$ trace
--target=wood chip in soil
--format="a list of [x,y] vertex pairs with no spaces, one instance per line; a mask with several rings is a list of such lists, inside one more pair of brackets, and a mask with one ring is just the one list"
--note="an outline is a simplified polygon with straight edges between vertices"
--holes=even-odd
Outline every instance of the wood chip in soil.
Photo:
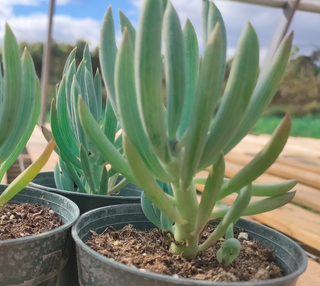
[[[169,252],[171,240],[158,229],[154,229],[143,231],[137,230],[129,225],[120,230],[116,230],[109,228],[103,233],[99,235],[93,231],[91,237],[86,243],[90,248],[103,255],[114,260],[143,271],[148,271],[160,274],[183,278],[187,278],[201,280],[225,282],[254,281],[267,280],[284,276],[281,268],[276,265],[275,260],[275,256],[269,249],[265,248],[257,241],[250,241],[243,238],[239,238],[242,248],[239,256],[228,266],[220,265],[216,258],[216,254],[220,247],[219,243],[213,246],[201,253],[192,261],[188,261],[181,256]],[[202,235],[201,241],[204,241],[214,229],[210,224]],[[238,238],[239,231],[235,230],[235,237]]]
[[35,204],[21,203],[23,204],[6,204],[0,208],[0,240],[14,239],[24,237],[30,236],[38,234],[52,230],[62,225],[62,222],[57,213],[53,212],[50,208]]

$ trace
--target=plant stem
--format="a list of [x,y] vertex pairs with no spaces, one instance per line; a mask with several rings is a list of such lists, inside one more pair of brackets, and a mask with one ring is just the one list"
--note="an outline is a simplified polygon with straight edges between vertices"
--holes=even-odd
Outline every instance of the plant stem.
[[172,185],[175,199],[177,203],[176,207],[183,220],[187,221],[187,223],[182,225],[177,223],[175,225],[175,233],[174,231],[175,240],[179,242],[184,242],[184,244],[176,244],[172,243],[171,248],[172,251],[177,254],[183,254],[184,258],[191,259],[195,258],[198,252],[199,237],[192,234],[196,223],[197,214],[198,210],[198,202],[195,187],[193,183],[185,190],[181,190],[178,183],[173,183]]

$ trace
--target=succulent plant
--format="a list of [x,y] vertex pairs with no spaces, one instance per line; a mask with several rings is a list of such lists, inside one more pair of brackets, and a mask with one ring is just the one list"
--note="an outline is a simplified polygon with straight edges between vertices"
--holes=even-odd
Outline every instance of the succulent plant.
[[[291,125],[290,116],[286,115],[272,136],[271,140],[256,157],[232,178],[224,179],[225,165],[224,156],[248,133],[271,100],[281,81],[291,50],[292,34],[285,37],[267,68],[259,77],[259,45],[257,35],[249,22],[241,34],[227,84],[222,97],[220,96],[226,63],[226,30],[221,14],[213,2],[203,0],[203,29],[204,37],[202,59],[199,59],[198,41],[194,28],[188,19],[182,30],[178,15],[170,1],[144,0],[137,34],[129,21],[122,21],[122,43],[117,51],[111,6],[105,15],[101,35],[100,58],[103,79],[107,88],[109,99],[121,126],[124,154],[120,153],[100,127],[83,98],[79,96],[78,103],[80,122],[89,141],[98,154],[112,165],[114,169],[143,190],[142,205],[145,214],[158,227],[172,231],[176,243],[172,243],[171,250],[190,259],[217,242],[224,235],[231,224],[235,224],[242,215],[252,215],[280,207],[292,200],[295,192],[288,192],[297,184],[295,180],[270,184],[251,183],[269,168],[281,152],[289,136]],[[208,223],[216,219],[222,220],[205,242],[199,244],[199,237]],[[217,201],[232,193],[238,194],[233,206],[214,210]],[[206,184],[199,204],[195,186],[196,182]],[[166,77],[166,103],[162,97],[162,72],[164,68]],[[195,178],[196,173],[210,167],[209,178]],[[268,198],[251,201],[252,196],[263,196]],[[161,55],[163,41],[165,53]]]
[[59,160],[55,168],[54,175],[56,184],[59,189],[71,191],[75,190],[74,184],[78,187],[78,191],[84,193],[108,195],[118,191],[128,183],[127,179],[123,179],[115,186],[118,174],[112,167],[108,172],[105,166],[109,163],[101,157],[86,138],[80,123],[77,110],[78,98],[80,94],[86,103],[97,124],[102,120],[101,128],[104,133],[117,150],[117,152],[122,152],[122,139],[121,135],[116,138],[117,126],[118,122],[111,106],[110,100],[107,100],[106,107],[102,111],[102,98],[101,77],[98,70],[93,78],[93,75],[90,52],[86,44],[83,54],[83,59],[77,68],[75,63],[76,48],[72,50],[65,65],[62,79],[57,90],[56,100],[53,100],[51,106],[51,125],[52,133],[43,125],[42,130],[44,135],[48,141],[55,137],[57,145],[55,149],[59,156]]
[[[6,172],[16,160],[25,147],[37,123],[40,112],[41,99],[40,84],[36,74],[33,61],[29,53],[26,48],[21,56],[19,47],[13,33],[8,24],[6,23],[3,49],[4,71],[4,76],[2,76],[0,66],[0,164],[0,181],[3,178]],[[51,154],[50,149],[54,144],[54,140],[41,157],[11,184],[0,197],[0,207],[4,204],[31,181],[41,169]]]

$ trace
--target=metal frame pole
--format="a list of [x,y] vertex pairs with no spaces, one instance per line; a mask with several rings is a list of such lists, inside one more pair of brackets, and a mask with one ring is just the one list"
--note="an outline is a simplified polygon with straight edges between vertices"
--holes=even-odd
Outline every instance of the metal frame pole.
[[49,77],[50,63],[51,53],[52,33],[53,13],[54,15],[55,0],[50,0],[49,18],[48,25],[47,37],[46,42],[44,46],[43,55],[42,69],[41,76],[41,100],[42,98],[41,107],[41,111],[40,115],[39,122],[40,125],[44,125],[46,122],[46,117],[47,99],[48,83]]
[[265,57],[263,61],[262,70],[269,64],[275,52],[282,40],[285,36],[287,33],[291,23],[294,15],[300,2],[300,0],[290,0],[286,2],[286,4],[283,9],[283,13],[280,20],[272,39],[271,44]]
[[[240,2],[245,3],[257,5],[266,6],[276,8],[284,8],[286,5],[288,1],[286,0],[227,0],[228,1]],[[300,2],[298,6],[297,5],[297,10],[300,11],[315,13],[320,13],[320,4]],[[223,1],[227,1],[225,0],[223,0]]]

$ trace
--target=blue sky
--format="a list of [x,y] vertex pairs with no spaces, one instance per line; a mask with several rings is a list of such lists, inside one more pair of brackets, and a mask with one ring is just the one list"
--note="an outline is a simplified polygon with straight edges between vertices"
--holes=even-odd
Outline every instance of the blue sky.
[[[69,43],[74,45],[79,38],[88,41],[91,49],[96,47],[99,43],[99,31],[103,16],[110,4],[112,4],[117,30],[117,38],[119,43],[121,37],[118,22],[118,9],[121,9],[137,27],[138,22],[139,10],[142,0],[56,0],[56,4],[53,31],[53,37],[55,41]],[[282,10],[222,0],[216,2],[225,20],[228,37],[228,57],[233,55],[241,32],[247,21],[250,21],[257,32],[259,38],[262,59],[270,44],[274,32],[282,14]],[[7,21],[13,30],[18,40],[31,42],[44,41],[47,27],[47,16],[49,5],[49,0],[0,0],[0,46],[2,42],[4,22]],[[320,14],[315,14],[303,12],[297,12],[291,27],[295,31],[294,44],[299,46],[301,53],[308,54],[316,47],[320,47]],[[171,0],[178,12],[183,26],[188,16],[195,27],[201,45],[201,0]]]

